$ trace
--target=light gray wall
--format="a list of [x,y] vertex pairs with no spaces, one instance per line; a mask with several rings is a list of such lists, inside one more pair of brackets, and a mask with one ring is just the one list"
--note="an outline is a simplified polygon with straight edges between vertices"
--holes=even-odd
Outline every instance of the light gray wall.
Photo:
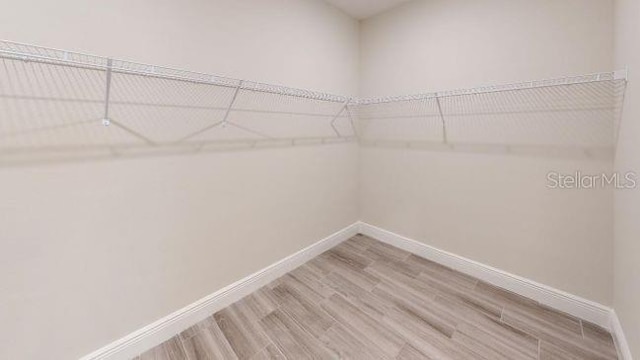
[[[622,324],[627,340],[635,358],[640,359],[640,189],[616,191],[615,196],[615,209],[614,280],[614,308]],[[617,67],[629,66],[629,77],[616,160],[616,171],[623,173],[630,171],[640,173],[640,50],[638,44],[640,37],[640,2],[633,0],[616,0],[615,19],[615,62]]]
[[[365,146],[360,153],[361,213],[364,221],[452,252],[607,305],[612,305],[612,254],[613,202],[611,190],[552,190],[547,188],[546,174],[550,171],[573,174],[577,169],[587,173],[611,172],[612,162],[585,158],[545,157],[483,153],[395,149]],[[508,82],[523,81],[612,70],[613,28],[613,2],[605,0],[494,0],[476,1],[454,0],[414,1],[362,22],[361,27],[361,93],[366,96],[417,93]]]
[[381,96],[419,93],[567,76],[611,70],[613,45],[613,2],[609,0],[544,0],[538,1],[516,0],[512,1],[500,0],[467,1],[462,0],[416,0],[361,22],[361,73],[360,80],[362,96]]
[[[313,243],[358,220],[356,178],[357,151],[354,144],[277,149],[10,168],[0,168],[0,241],[3,259],[0,265],[0,359],[73,359],[89,353]],[[0,0],[0,34],[5,39],[211,73],[345,94],[357,93],[358,23],[335,9],[317,0],[184,0],[24,1]]]
[[[350,145],[324,146],[21,168],[0,169],[3,262],[0,266],[0,330],[2,358],[74,358],[94,350],[314,242],[358,219],[358,205],[363,220],[427,243],[606,304],[611,304],[613,202],[610,191],[550,191],[544,185],[548,170],[597,172],[612,170],[609,162],[366,148],[360,151]],[[270,0],[100,1],[63,0],[58,2],[1,0],[0,31],[6,39],[194,70],[343,94],[380,95],[411,93],[612,70],[613,6],[610,0],[488,0],[480,2],[457,0],[416,1],[361,23],[362,42],[358,40],[358,23],[319,1]],[[637,274],[634,192],[616,197],[616,290],[615,303],[632,343],[638,344]],[[633,19],[620,23],[618,41],[633,42],[634,2],[622,0],[617,19]],[[635,165],[632,135],[625,135],[618,160],[618,168]],[[617,65],[638,61],[632,46],[617,46]]]

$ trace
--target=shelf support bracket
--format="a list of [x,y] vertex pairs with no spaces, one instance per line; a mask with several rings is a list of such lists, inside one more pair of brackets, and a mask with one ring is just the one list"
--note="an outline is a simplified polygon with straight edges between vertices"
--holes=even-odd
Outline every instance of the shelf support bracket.
[[105,103],[104,113],[103,116],[102,123],[104,126],[108,126],[112,123],[109,117],[109,107],[111,87],[112,69],[113,64],[113,60],[109,58],[108,60],[107,58],[106,80]]
[[614,80],[622,80],[627,81],[628,79],[628,66],[624,69],[615,71],[613,76]]
[[448,144],[448,138],[447,133],[446,124],[441,105],[439,95],[437,94],[436,93],[435,97],[440,119],[441,119],[442,127],[443,140],[444,144]]
[[343,104],[340,109],[333,117],[330,123],[331,126],[335,133],[336,133],[337,137],[342,138],[342,136],[338,130],[335,125],[335,123],[337,120],[346,109],[349,102],[349,100],[348,100],[343,103]]
[[352,100],[353,99],[349,99],[345,108],[346,111],[352,128],[353,133],[356,138],[358,138],[358,131],[356,128],[355,122],[351,113],[351,111],[349,108],[349,104]]
[[102,125],[106,127],[112,125],[114,125],[150,145],[155,145],[154,141],[150,139],[128,127],[110,118],[109,109],[110,111],[110,100],[112,77],[113,59],[107,59],[106,78],[105,100],[105,104],[103,116],[102,121]]
[[190,139],[211,129],[221,125],[225,126],[229,124],[228,119],[233,106],[242,87],[243,81],[241,80],[238,84],[235,89],[231,100],[229,104],[226,109],[225,113],[222,120],[214,123],[198,130],[178,140],[177,143],[182,142]]
[[259,131],[253,130],[247,127],[231,122],[229,122],[225,123],[234,127],[242,130],[249,133],[268,139],[272,139],[272,137],[266,134]]
[[136,131],[128,127],[113,119],[109,119],[109,123],[127,132],[140,140],[141,140],[149,145],[153,146],[157,145],[154,141],[148,138]]
[[222,122],[221,122],[223,126],[227,125],[228,123],[228,118],[239,93],[240,90],[242,86],[243,81],[241,80],[235,90],[232,99],[229,104],[224,115]]

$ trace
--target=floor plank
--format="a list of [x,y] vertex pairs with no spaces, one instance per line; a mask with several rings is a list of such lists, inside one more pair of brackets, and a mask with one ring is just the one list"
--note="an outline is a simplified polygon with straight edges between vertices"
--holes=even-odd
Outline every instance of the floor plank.
[[361,337],[358,337],[345,329],[344,327],[339,324],[335,324],[326,332],[320,338],[321,342],[328,348],[334,351],[340,359],[352,359],[375,360],[392,359],[383,352],[378,350],[376,345]]
[[273,342],[284,356],[289,359],[324,359],[335,358],[330,350],[324,347],[319,340],[308,333],[298,324],[281,310],[277,310],[272,313],[260,321],[263,328],[267,335]]
[[200,330],[192,336],[186,339],[181,339],[188,359],[195,360],[234,359],[238,358],[227,340],[225,336],[216,323],[213,324]]
[[412,346],[410,345],[405,345],[398,356],[395,358],[398,360],[431,360],[434,358],[431,358],[420,352]]
[[259,327],[257,322],[259,319],[251,315],[248,310],[240,304],[236,303],[220,311],[214,315],[216,322],[239,359],[248,359],[260,351],[270,343]]
[[250,359],[251,360],[279,360],[286,359],[286,358],[275,345],[271,344],[270,344],[261,351]]
[[368,339],[371,343],[376,344],[379,349],[386,354],[393,357],[397,355],[405,342],[398,334],[393,332],[368,315],[346,300],[341,296],[336,294],[321,305],[337,322],[359,337]]
[[137,356],[135,360],[288,359],[376,359],[498,360],[502,359],[525,360],[615,360],[617,356],[610,332],[593,324],[541,305],[535,301],[497,287],[362,235],[357,235],[346,241],[154,348]]
[[180,339],[179,336],[174,336],[174,337],[154,348],[149,350],[139,356],[141,360],[180,360],[187,359],[187,356],[185,352]]

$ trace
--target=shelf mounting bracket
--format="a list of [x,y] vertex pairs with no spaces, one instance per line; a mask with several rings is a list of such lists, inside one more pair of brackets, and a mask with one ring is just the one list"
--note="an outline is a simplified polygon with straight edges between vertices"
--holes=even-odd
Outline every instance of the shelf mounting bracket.
[[442,127],[443,140],[444,144],[448,144],[448,140],[446,124],[441,105],[440,100],[440,98],[438,94],[436,94],[435,97],[440,119],[441,119]]
[[349,103],[351,103],[352,99],[349,99],[345,108],[346,111],[352,128],[353,133],[356,138],[358,138],[358,131],[356,128],[356,126],[353,117],[349,108]]
[[340,109],[333,117],[330,123],[331,126],[335,133],[336,133],[337,137],[342,138],[342,136],[338,130],[335,125],[335,123],[337,120],[346,109],[348,105],[349,101],[350,100],[346,100],[343,104]]
[[222,120],[214,123],[198,130],[178,140],[177,143],[182,142],[192,138],[209,130],[218,126],[225,126],[229,124],[228,119],[233,106],[241,89],[243,84],[243,80],[240,80],[234,91],[232,98],[229,104],[226,109],[225,113]]
[[110,57],[108,60],[107,58],[106,80],[105,103],[104,114],[102,121],[103,126],[108,126],[112,123],[109,117],[109,107],[111,87],[112,69],[113,65],[113,61]]

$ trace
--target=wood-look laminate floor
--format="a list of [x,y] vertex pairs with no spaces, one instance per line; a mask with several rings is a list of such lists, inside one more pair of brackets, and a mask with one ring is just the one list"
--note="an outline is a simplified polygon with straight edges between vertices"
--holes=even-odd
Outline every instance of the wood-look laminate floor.
[[534,301],[492,286],[481,281],[362,235],[357,235],[232,305],[220,311],[155,348],[140,355],[136,360],[261,359],[448,359],[617,359],[612,337],[608,332],[590,323],[540,305]]

